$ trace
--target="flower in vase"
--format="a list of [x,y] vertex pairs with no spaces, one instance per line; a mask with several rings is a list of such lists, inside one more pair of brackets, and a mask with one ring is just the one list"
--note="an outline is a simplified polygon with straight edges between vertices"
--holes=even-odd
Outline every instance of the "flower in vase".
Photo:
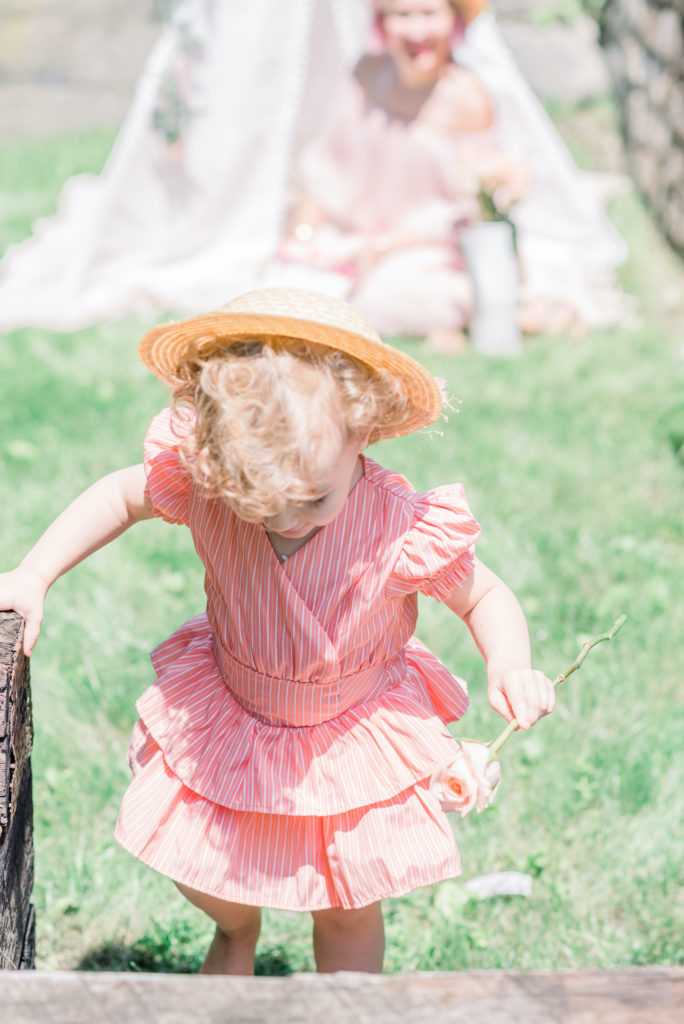
[[480,219],[484,221],[509,221],[512,208],[525,194],[529,186],[529,173],[527,165],[522,157],[514,153],[491,153],[480,161],[477,170],[477,195]]
[[463,740],[458,743],[458,751],[453,759],[433,774],[430,784],[430,789],[440,802],[443,810],[449,812],[458,812],[464,818],[475,806],[479,814],[491,803],[495,791],[501,780],[501,770],[498,760],[489,761],[490,752],[488,745],[474,741]]

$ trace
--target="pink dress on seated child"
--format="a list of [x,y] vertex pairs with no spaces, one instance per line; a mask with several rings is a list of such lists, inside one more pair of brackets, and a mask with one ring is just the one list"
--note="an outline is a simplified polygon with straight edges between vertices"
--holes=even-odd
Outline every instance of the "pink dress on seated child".
[[460,718],[467,706],[466,688],[414,637],[418,591],[443,601],[473,568],[472,550],[479,531],[459,484],[418,495],[403,477],[364,457],[364,473],[338,516],[287,559],[278,559],[263,527],[240,520],[224,501],[207,498],[178,461],[178,428],[167,409],[153,420],[144,445],[148,487],[157,516],[189,527],[205,570],[206,612],[189,621],[151,653],[157,677],[137,703],[139,715],[130,750],[133,779],[123,799],[116,838],[135,856],[172,879],[231,902],[296,910],[362,906],[460,873],[453,830],[428,786],[432,772],[453,754],[454,744],[444,722]]
[[[353,293],[353,304],[384,334],[424,334],[436,329],[464,326],[472,312],[472,286],[459,247],[459,228],[477,214],[471,177],[475,156],[492,151],[495,137],[491,131],[456,131],[421,114],[411,119],[392,114],[372,99],[354,76],[343,86],[319,136],[304,150],[300,164],[298,185],[302,193],[316,201],[336,230],[317,234],[316,247],[320,254],[319,269],[348,280],[335,289],[322,276],[315,285],[347,299]],[[362,236],[371,242],[388,233],[414,240],[393,248],[357,276],[356,261],[345,256],[345,238]],[[362,63],[371,64],[384,58],[366,57]]]

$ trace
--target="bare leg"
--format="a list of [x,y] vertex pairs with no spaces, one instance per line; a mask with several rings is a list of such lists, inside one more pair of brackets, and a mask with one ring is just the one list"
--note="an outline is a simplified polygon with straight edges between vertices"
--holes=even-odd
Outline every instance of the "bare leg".
[[427,346],[433,351],[443,354],[463,354],[469,350],[469,341],[464,331],[458,328],[454,327],[452,328],[438,328],[433,330],[427,335],[426,340]]
[[382,335],[432,335],[439,331],[453,332],[455,340],[470,318],[473,306],[473,291],[470,279],[465,270],[452,266],[449,247],[434,245],[430,246],[416,246],[393,251],[376,263],[360,280],[349,301],[376,326]]
[[349,910],[333,908],[312,913],[314,922],[313,937],[314,951],[318,972],[325,973],[340,971],[357,971],[380,973],[382,969],[384,950],[384,926],[380,902],[362,908]]
[[254,956],[260,929],[260,908],[228,902],[193,889],[176,882],[179,890],[189,901],[207,914],[217,925],[215,934],[204,962],[200,970],[201,974],[217,974],[250,975],[254,973]]

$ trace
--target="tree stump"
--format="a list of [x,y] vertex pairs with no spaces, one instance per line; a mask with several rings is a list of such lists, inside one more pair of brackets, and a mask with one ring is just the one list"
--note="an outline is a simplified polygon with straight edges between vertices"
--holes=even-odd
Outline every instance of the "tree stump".
[[34,875],[33,818],[31,767],[32,726],[29,671],[29,663],[22,651],[23,625],[21,617],[13,612],[0,612],[0,969],[33,969],[35,956],[35,914],[30,901]]

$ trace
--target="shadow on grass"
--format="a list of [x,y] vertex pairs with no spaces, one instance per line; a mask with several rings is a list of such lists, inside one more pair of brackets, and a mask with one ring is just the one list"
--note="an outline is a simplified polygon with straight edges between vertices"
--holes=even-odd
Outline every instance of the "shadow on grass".
[[[89,951],[79,962],[76,969],[84,971],[98,971],[197,974],[202,963],[203,954],[182,954],[175,944],[145,936],[131,944],[108,942]],[[294,973],[287,953],[281,946],[258,953],[255,963],[255,974],[263,976],[284,976]]]
[[676,458],[681,465],[684,465],[684,402],[678,402],[661,415],[659,422],[666,435],[668,441]]

